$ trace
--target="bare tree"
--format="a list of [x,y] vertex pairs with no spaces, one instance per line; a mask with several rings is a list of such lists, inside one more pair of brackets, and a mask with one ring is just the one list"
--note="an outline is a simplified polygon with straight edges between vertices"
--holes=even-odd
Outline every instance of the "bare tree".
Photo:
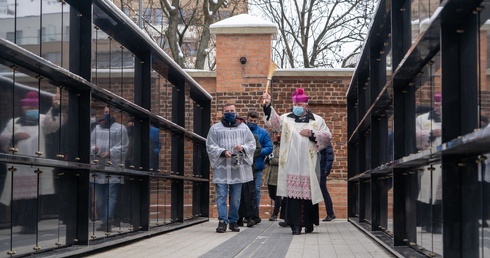
[[[215,66],[215,60],[213,57],[215,46],[209,30],[210,25],[219,20],[238,14],[248,12],[247,0],[142,0],[144,3],[143,11],[143,28],[174,60],[177,64],[183,68],[188,68],[203,69],[206,67],[213,70]],[[135,0],[121,0],[121,9],[130,8],[134,14],[139,13],[135,6]],[[152,15],[156,15],[157,10],[161,15],[160,19],[153,19]]]
[[[278,39],[273,46],[274,61],[281,67],[303,67],[307,68],[314,67],[338,67],[345,55],[352,55],[360,51],[361,45],[365,38],[373,11],[375,1],[369,0],[250,0],[251,8],[255,8],[267,19],[278,25],[279,29]],[[347,46],[353,49],[348,53],[341,49]]]

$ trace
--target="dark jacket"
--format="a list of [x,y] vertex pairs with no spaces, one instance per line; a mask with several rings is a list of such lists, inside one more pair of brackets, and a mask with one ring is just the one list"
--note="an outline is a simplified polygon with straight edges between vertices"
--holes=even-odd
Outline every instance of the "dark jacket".
[[320,167],[322,175],[324,173],[326,177],[327,176],[330,174],[333,164],[334,158],[334,154],[333,149],[331,144],[329,144],[326,148],[321,150],[320,153]]
[[272,153],[273,149],[273,145],[269,135],[268,131],[261,127],[257,125],[252,132],[252,133],[258,137],[258,142],[259,142],[262,149],[261,150],[260,154],[255,163],[255,165],[256,171],[260,171],[264,169],[265,165],[264,159],[270,154]]

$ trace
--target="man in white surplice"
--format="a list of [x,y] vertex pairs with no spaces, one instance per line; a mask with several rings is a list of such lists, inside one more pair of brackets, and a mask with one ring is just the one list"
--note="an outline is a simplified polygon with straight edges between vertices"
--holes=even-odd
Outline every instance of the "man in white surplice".
[[282,196],[286,198],[285,220],[292,230],[292,234],[297,235],[301,234],[302,227],[305,227],[305,232],[310,234],[313,230],[313,224],[319,225],[318,203],[324,200],[319,186],[320,164],[319,151],[327,147],[331,139],[331,133],[323,118],[311,112],[308,107],[308,97],[302,88],[298,88],[292,95],[293,108],[291,112],[279,116],[271,105],[271,97],[267,92],[263,94],[265,120],[266,126],[271,128],[272,130],[281,132],[281,138],[279,159],[278,182],[277,195]]
[[[255,138],[248,127],[237,115],[234,104],[225,104],[223,108],[223,116],[220,122],[213,125],[208,132],[206,144],[207,151],[213,171],[213,181],[216,187],[216,201],[218,212],[219,223],[216,232],[220,233],[224,233],[228,223],[230,231],[239,232],[237,222],[239,216],[238,212],[240,203],[242,184],[253,180],[253,175],[252,168],[254,152],[256,148]],[[230,195],[230,205],[229,212],[227,212],[227,201],[228,191]]]

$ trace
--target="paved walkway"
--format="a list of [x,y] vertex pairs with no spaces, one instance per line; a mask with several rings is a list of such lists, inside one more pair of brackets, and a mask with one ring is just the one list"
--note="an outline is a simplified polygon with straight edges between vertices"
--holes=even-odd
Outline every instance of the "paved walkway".
[[210,258],[221,257],[252,257],[256,258],[265,257],[289,258],[312,257],[327,257],[331,258],[338,257],[374,257],[378,258],[395,256],[389,252],[345,219],[339,219],[329,222],[321,222],[319,226],[315,228],[313,233],[304,234],[293,236],[290,228],[280,227],[277,222],[264,221],[252,228],[242,227],[239,233],[228,231],[222,234],[214,232],[218,223],[217,219],[210,219],[210,221],[133,243],[128,245],[87,257],[99,258],[106,257],[120,258],[133,257],[164,257],[168,258],[179,257],[191,258],[196,257]]

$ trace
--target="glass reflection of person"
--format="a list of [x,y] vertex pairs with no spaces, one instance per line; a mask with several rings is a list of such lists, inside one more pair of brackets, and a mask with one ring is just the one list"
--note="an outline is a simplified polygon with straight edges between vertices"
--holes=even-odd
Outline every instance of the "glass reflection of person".
[[153,126],[150,126],[150,168],[154,170],[152,171],[157,171],[159,168],[159,153],[162,147],[159,136],[159,129]]
[[[418,216],[418,223],[425,231],[435,233],[441,233],[442,219],[442,172],[439,164],[432,165],[432,172],[430,171],[431,167],[426,165],[423,172],[419,173],[419,180],[420,184],[417,208],[419,209]],[[434,94],[434,106],[429,112],[422,114],[416,117],[416,146],[418,150],[423,150],[440,145],[442,133],[441,130],[442,125],[441,102],[442,98],[440,93]]]
[[[111,115],[109,107],[105,107],[103,119],[99,119],[99,123],[91,133],[91,150],[94,156],[94,159],[98,160],[97,164],[101,165],[110,166],[120,169],[125,160],[129,142],[126,128],[121,124],[116,122],[116,118]],[[93,178],[95,185],[96,207],[97,217],[101,220],[102,224],[96,229],[100,231],[111,231],[111,222],[117,202],[120,184],[124,181],[115,175],[107,177],[100,173],[95,173],[97,177]]]
[[[59,109],[59,95],[53,96],[53,107],[45,114],[39,114],[39,96],[37,92],[32,91],[27,93],[20,103],[23,113],[20,117],[14,118],[9,121],[0,136],[0,147],[1,151],[6,153],[15,150],[15,155],[22,155],[35,156],[37,152],[46,153],[46,147],[45,142],[46,134],[52,133],[58,130],[60,125],[60,114],[53,112],[53,109]],[[8,172],[0,199],[1,203],[9,206],[12,198],[16,203],[16,207],[25,207],[30,210],[37,205],[36,201],[37,195],[37,175],[32,167],[17,165],[10,165],[16,168],[14,180],[12,181],[11,173]],[[20,211],[12,219],[20,222],[13,221],[14,225],[21,224],[22,226],[20,233],[31,234],[35,233],[37,221],[32,218],[32,213]],[[41,195],[55,194],[54,189],[53,175],[52,171],[43,171],[40,177],[39,190]],[[10,196],[12,186],[11,182],[13,182],[13,196]]]

